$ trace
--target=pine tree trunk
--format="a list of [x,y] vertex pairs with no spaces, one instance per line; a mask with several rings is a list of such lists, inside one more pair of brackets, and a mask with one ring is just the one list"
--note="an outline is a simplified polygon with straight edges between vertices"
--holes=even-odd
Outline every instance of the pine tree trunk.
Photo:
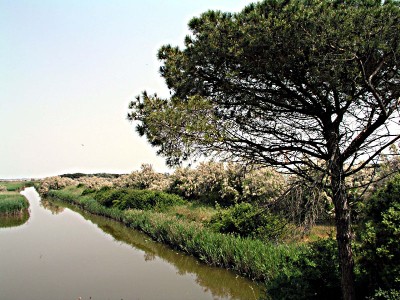
[[354,264],[351,243],[352,237],[351,228],[350,209],[348,203],[347,194],[345,188],[344,178],[342,177],[343,171],[343,167],[336,167],[332,172],[332,180],[331,178],[333,196],[333,200],[335,207],[335,219],[337,231],[336,239],[338,244],[339,260],[341,271],[341,281],[342,295],[344,300],[355,300],[354,275]]

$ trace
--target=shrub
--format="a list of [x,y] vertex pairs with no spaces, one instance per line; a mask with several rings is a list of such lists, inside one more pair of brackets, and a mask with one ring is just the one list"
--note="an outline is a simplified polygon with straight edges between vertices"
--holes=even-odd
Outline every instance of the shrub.
[[396,300],[400,299],[400,291],[398,290],[391,289],[389,290],[385,290],[380,289],[376,290],[373,296],[366,299],[375,300]]
[[129,188],[115,189],[103,188],[97,192],[94,197],[99,203],[107,207],[116,207],[123,210],[130,209],[138,209],[145,210],[154,209],[162,211],[171,206],[186,203],[180,196],[159,191],[143,190],[127,189]]
[[[400,290],[400,196],[400,173],[384,187],[375,192],[366,204],[363,223],[360,234],[361,243],[360,248],[360,265],[362,273],[371,293],[375,290],[388,291],[392,289],[396,290]],[[377,299],[383,299],[380,295]]]
[[282,265],[280,274],[273,280],[267,283],[267,294],[270,299],[341,299],[340,279],[339,266],[337,254],[337,245],[335,240],[331,238],[330,239],[320,240],[313,243],[298,256],[287,256],[285,261]]
[[[82,192],[82,195],[86,195],[91,194],[96,192],[96,189],[89,188],[85,188]],[[80,186],[80,183],[77,187],[79,188]],[[83,186],[83,185],[81,186],[82,188]]]
[[245,237],[252,237],[267,240],[279,240],[283,235],[285,231],[285,220],[279,216],[263,210],[249,203],[239,203],[227,209],[219,209],[218,213],[211,219],[209,225],[216,231],[223,233],[230,233]]
[[262,168],[254,166],[250,170],[248,167],[232,163],[225,164],[216,162],[202,162],[196,169],[184,168],[178,168],[171,176],[170,191],[190,199],[195,199],[208,204],[213,204],[217,203],[222,206],[229,206],[239,202],[265,203],[275,198],[280,195],[285,185],[285,180],[282,175],[270,168]]
[[112,179],[108,178],[93,176],[84,176],[76,179],[80,186],[84,186],[87,188],[97,190],[101,189],[103,187],[112,187],[113,185]]
[[47,195],[50,190],[54,190],[61,189],[68,186],[74,185],[74,186],[78,184],[78,182],[72,179],[68,178],[63,178],[59,176],[54,176],[52,177],[48,177],[42,180],[38,189],[38,192],[42,195]]
[[113,180],[113,185],[120,188],[127,187],[135,189],[147,189],[163,191],[167,190],[170,185],[170,179],[168,175],[156,172],[150,164],[142,164],[140,171],[135,171],[128,175],[124,175],[117,178]]
[[125,189],[112,189],[108,187],[104,187],[95,193],[94,197],[97,202],[106,207],[111,207],[114,205],[115,201],[119,201],[123,199],[123,197],[127,195],[129,190]]
[[165,192],[145,190],[129,190],[126,196],[125,196],[119,201],[115,201],[115,206],[121,209],[132,209],[130,208],[145,210],[154,209],[162,211],[171,206],[175,205],[184,204],[185,202],[182,198],[177,195],[165,193]]

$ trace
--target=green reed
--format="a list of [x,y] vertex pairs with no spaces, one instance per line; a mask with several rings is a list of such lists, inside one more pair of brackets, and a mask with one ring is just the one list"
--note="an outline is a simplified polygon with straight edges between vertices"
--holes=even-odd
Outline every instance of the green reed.
[[143,231],[155,240],[167,244],[176,249],[183,251],[196,257],[207,264],[233,270],[238,273],[251,279],[259,281],[268,281],[274,278],[281,272],[287,258],[298,256],[302,250],[298,245],[269,244],[256,239],[238,237],[233,235],[218,233],[206,228],[200,223],[183,220],[171,215],[154,211],[132,210],[120,210],[116,208],[106,208],[89,196],[80,196],[68,190],[51,190],[49,196],[74,204],[92,213],[108,217],[123,222],[126,226]]
[[16,193],[10,192],[1,192],[0,195],[0,214],[4,215],[17,214],[23,213],[29,206],[29,204],[25,198],[21,195]]

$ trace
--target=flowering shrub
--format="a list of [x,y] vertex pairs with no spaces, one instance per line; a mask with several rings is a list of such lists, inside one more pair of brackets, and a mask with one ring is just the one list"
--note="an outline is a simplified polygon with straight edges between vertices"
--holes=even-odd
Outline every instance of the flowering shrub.
[[199,165],[196,169],[186,168],[179,168],[171,175],[159,173],[155,172],[151,165],[143,164],[140,171],[135,171],[128,175],[123,175],[113,178],[109,178],[93,176],[81,176],[73,179],[66,177],[50,177],[43,180],[39,192],[43,194],[47,193],[49,189],[58,189],[70,185],[82,185],[86,187],[88,191],[94,191],[99,190],[104,187],[117,188],[147,189],[157,191],[172,192],[188,199],[195,199],[205,203],[213,204],[218,203],[221,205],[226,206],[241,202],[253,202],[264,203],[280,195],[286,184],[284,177],[270,168],[254,168],[250,169],[242,165],[230,163],[226,164],[217,162],[206,162]]
[[277,197],[284,191],[288,184],[284,177],[279,173],[272,168],[255,168],[249,172],[245,173],[244,178],[242,184],[243,194],[243,198],[249,202],[264,202]]
[[85,176],[78,178],[76,181],[80,184],[84,186],[89,189],[99,190],[100,189],[103,187],[112,187],[113,185],[112,179],[100,177],[92,176]]
[[210,220],[209,225],[212,229],[222,233],[229,233],[245,237],[251,237],[269,241],[277,241],[282,238],[286,230],[287,223],[282,217],[263,210],[249,203],[240,203],[225,209],[219,209],[217,214]]
[[156,173],[150,164],[142,164],[140,171],[135,171],[128,175],[124,175],[117,178],[113,180],[113,185],[116,187],[128,187],[138,189],[142,189],[157,190],[162,191],[167,190],[170,184],[170,180],[168,174]]
[[118,177],[113,179],[112,182],[113,186],[115,187],[122,188],[129,187],[131,183],[130,176],[131,175],[122,175]]
[[212,204],[216,202],[222,205],[231,205],[235,203],[246,201],[247,202],[265,202],[270,200],[279,195],[283,190],[286,184],[283,176],[270,168],[257,168],[249,169],[242,165],[230,163],[226,164],[214,162],[201,163],[196,169],[182,168],[178,168],[171,176],[171,182],[170,191],[190,199],[198,199],[204,202]]
[[78,183],[77,181],[69,178],[57,176],[52,176],[54,177],[48,177],[42,180],[38,190],[40,194],[47,195],[50,189],[55,189],[55,190],[64,188],[65,187],[73,185],[77,185]]

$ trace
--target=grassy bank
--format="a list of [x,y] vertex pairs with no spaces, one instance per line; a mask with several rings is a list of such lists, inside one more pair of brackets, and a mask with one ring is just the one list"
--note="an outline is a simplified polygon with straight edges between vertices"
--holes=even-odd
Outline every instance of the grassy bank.
[[12,215],[23,214],[28,209],[29,205],[29,204],[25,198],[21,195],[16,192],[10,192],[6,191],[8,192],[0,192],[0,215]]
[[29,202],[25,199],[26,198],[18,193],[23,188],[32,184],[30,182],[22,181],[4,181],[0,183],[0,215],[6,216],[15,215],[22,215],[27,212],[29,206]]
[[69,187],[62,190],[50,190],[48,196],[77,205],[85,210],[95,214],[102,215],[123,222],[126,226],[143,231],[155,240],[167,244],[176,249],[183,251],[196,257],[202,261],[210,265],[222,267],[233,270],[242,275],[257,281],[268,281],[274,278],[280,273],[285,272],[284,268],[287,257],[295,257],[301,254],[302,248],[294,245],[283,245],[269,244],[253,239],[217,233],[204,226],[196,219],[207,218],[210,212],[203,208],[194,208],[189,204],[185,204],[163,211],[129,209],[125,211],[115,207],[106,207],[94,199],[93,194],[82,195],[83,189]]
[[31,181],[26,181],[20,180],[22,181],[0,181],[0,186],[4,186],[7,191],[12,191],[16,192],[17,191],[21,191],[23,188],[28,187],[34,186],[35,182]]

